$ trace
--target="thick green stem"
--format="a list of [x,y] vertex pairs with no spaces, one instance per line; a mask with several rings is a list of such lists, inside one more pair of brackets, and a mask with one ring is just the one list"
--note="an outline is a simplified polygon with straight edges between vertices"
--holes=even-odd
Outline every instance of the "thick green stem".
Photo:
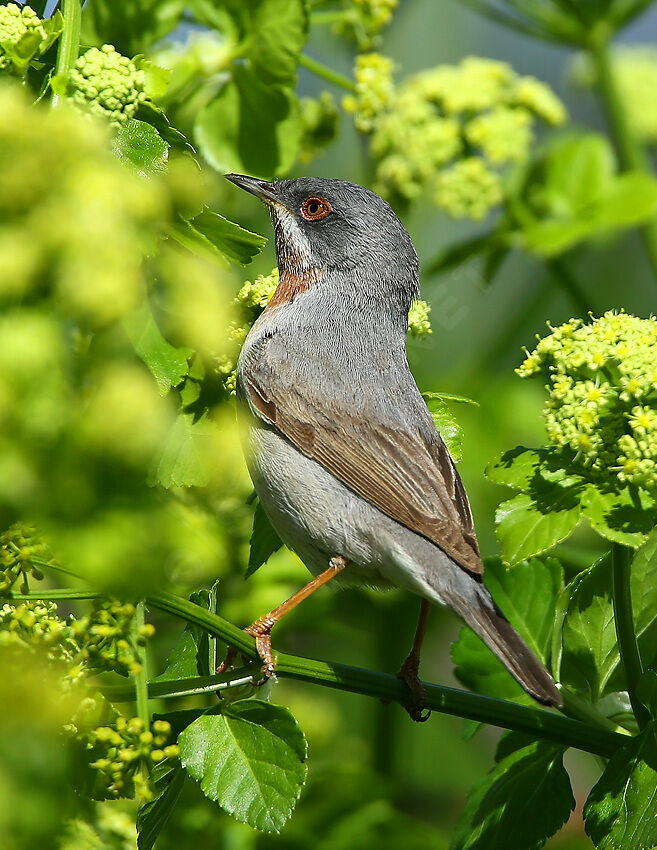
[[643,669],[635,632],[631,595],[631,581],[630,550],[621,544],[612,543],[612,583],[614,618],[620,655],[625,671],[628,692],[634,715],[641,729],[650,721],[650,715],[637,696],[637,685],[643,673]]
[[37,591],[33,591],[25,593],[11,592],[0,597],[0,602],[4,600],[11,601],[27,601],[31,600],[38,601],[86,600],[100,598],[107,595],[90,589],[80,589],[78,590],[67,588]]
[[[79,55],[79,50],[81,26],[82,0],[62,0],[63,29],[59,41],[55,71],[55,75],[67,73],[74,65]],[[54,94],[52,100],[53,108],[61,103],[60,95]]]
[[300,55],[299,64],[323,79],[348,91],[353,92],[356,90],[355,84],[352,80],[327,66],[315,60],[304,54]]
[[143,646],[141,631],[145,623],[145,606],[143,600],[137,604],[134,619],[134,636],[140,667],[140,671],[134,674],[135,691],[137,710],[137,714],[144,724],[145,730],[150,728],[149,694],[148,685],[147,653],[145,644]]
[[[590,726],[557,713],[432,684],[425,684],[427,695],[427,707],[433,710],[523,732],[606,757],[611,756],[626,740],[625,736]],[[277,675],[395,702],[404,703],[410,698],[405,684],[394,675],[277,653]],[[250,657],[256,657],[254,640],[239,628],[194,604],[172,594],[161,592],[147,597],[147,605],[170,613],[203,628]]]
[[[615,142],[622,171],[648,171],[645,155],[642,148],[631,131],[623,101],[618,89],[610,57],[609,44],[607,37],[593,38],[589,50],[589,54],[596,70],[598,83],[607,119]],[[641,229],[644,245],[653,274],[657,283],[657,218],[652,217]]]
[[[250,683],[259,675],[262,665],[259,660],[243,667],[231,670],[226,673],[209,676],[175,679],[167,681],[155,681],[148,683],[148,695],[150,699],[157,698],[177,698],[208,693],[215,693],[219,691]],[[97,687],[110,702],[129,702],[134,700],[134,689],[128,685],[109,685],[102,683]]]

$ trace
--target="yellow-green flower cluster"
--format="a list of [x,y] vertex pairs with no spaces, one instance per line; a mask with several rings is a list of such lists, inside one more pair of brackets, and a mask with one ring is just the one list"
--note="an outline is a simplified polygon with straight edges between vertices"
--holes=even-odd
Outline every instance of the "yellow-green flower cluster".
[[178,745],[168,743],[172,731],[169,722],[156,719],[148,730],[140,718],[128,719],[120,715],[113,725],[98,727],[85,735],[89,756],[94,759],[89,764],[96,773],[93,794],[94,799],[112,799],[138,796],[144,802],[153,796],[142,768],[149,770],[156,764],[167,758],[179,757]]
[[109,669],[125,675],[138,673],[142,670],[139,658],[139,649],[154,634],[155,630],[152,624],[146,624],[135,632],[134,625],[135,605],[115,600],[95,600],[89,615],[70,621],[80,647],[79,661],[92,668]]
[[369,49],[376,41],[382,29],[388,25],[398,5],[398,0],[343,0],[344,11],[337,25],[337,29],[340,34],[353,35],[361,49]]
[[22,8],[14,3],[0,7],[0,72],[7,71],[13,68],[12,55],[17,48],[23,53],[33,53],[40,52],[39,48],[47,39],[47,33],[42,21],[29,5]]
[[610,312],[586,325],[576,318],[554,330],[541,341],[516,372],[523,378],[540,373],[549,378],[545,417],[548,436],[553,444],[569,453],[573,463],[599,478],[611,480],[615,475],[620,482],[639,486],[650,491],[657,491],[657,318],[642,319],[623,313]]
[[79,646],[72,626],[58,616],[56,603],[41,601],[23,601],[25,602],[6,603],[0,607],[0,649],[20,648],[32,651],[45,650],[48,661],[66,663],[66,677],[69,681],[77,679],[82,672],[77,660],[79,653]]
[[[411,201],[421,196],[429,198],[455,218],[481,219],[504,198],[503,179],[505,169],[528,158],[538,118],[551,125],[562,124],[567,115],[562,104],[547,85],[532,77],[521,77],[506,63],[468,56],[457,65],[441,65],[410,77],[395,89],[392,85],[390,67],[385,78],[385,97],[380,97],[381,79],[377,78],[373,95],[368,99],[368,79],[356,68],[357,97],[348,101],[345,107],[354,111],[357,129],[371,133],[371,150],[377,162],[377,189],[383,194]],[[386,57],[379,57],[379,64],[385,68]]]
[[374,130],[377,120],[390,103],[394,95],[393,72],[393,63],[389,58],[377,53],[360,54],[356,59],[354,71],[356,91],[343,99],[343,106],[346,111],[354,114],[354,124],[361,133],[369,133]]
[[[231,323],[227,330],[228,338],[233,342],[235,349],[234,354],[216,359],[216,368],[229,392],[234,392],[236,378],[235,369],[239,352],[251,326],[267,305],[274,293],[279,281],[279,273],[277,268],[267,275],[259,275],[253,282],[246,281],[235,297],[235,303],[244,318],[241,324]],[[431,308],[424,300],[415,300],[409,312],[408,323],[408,330],[411,335],[419,338],[432,333],[429,315]]]
[[91,111],[115,124],[123,123],[135,115],[140,103],[146,100],[146,73],[140,69],[128,58],[118,53],[112,45],[106,44],[99,48],[92,47],[79,57],[67,77],[67,95],[75,104]]
[[34,564],[34,559],[44,560],[48,557],[47,548],[44,543],[35,537],[35,528],[23,523],[15,523],[0,536],[0,596],[10,591],[21,575],[23,580],[20,586],[20,592],[25,593],[29,592],[28,575],[37,580],[41,580],[43,575],[39,568]]

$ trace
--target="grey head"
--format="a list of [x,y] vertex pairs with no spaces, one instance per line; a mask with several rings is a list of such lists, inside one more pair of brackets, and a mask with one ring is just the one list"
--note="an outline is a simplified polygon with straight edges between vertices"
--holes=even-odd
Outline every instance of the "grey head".
[[412,242],[402,223],[386,201],[369,189],[343,180],[312,177],[270,182],[243,175],[226,174],[227,179],[264,201],[269,208],[274,225],[279,271],[299,276],[310,272],[335,283],[348,280],[370,290],[370,294],[382,296],[398,303],[407,311],[419,291],[418,259]]

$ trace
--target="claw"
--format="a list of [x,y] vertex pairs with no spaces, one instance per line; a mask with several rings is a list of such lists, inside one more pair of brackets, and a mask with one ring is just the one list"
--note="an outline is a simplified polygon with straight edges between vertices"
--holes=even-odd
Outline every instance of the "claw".
[[410,703],[403,706],[413,721],[418,722],[426,722],[432,714],[431,709],[426,708],[425,704],[427,699],[426,691],[418,676],[419,663],[419,659],[415,653],[411,652],[405,660],[397,674],[397,677],[404,681],[411,693],[412,699]]

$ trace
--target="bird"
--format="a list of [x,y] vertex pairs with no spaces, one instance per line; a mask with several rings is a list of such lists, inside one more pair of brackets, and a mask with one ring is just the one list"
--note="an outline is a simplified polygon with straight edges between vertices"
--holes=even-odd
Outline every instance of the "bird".
[[415,720],[427,719],[419,674],[420,649],[431,604],[448,606],[483,640],[527,693],[541,704],[560,707],[563,699],[548,672],[504,616],[483,582],[483,564],[465,488],[411,372],[406,351],[408,312],[419,293],[419,261],[409,234],[389,204],[372,190],[340,179],[309,177],[273,181],[232,173],[225,178],[265,203],[272,218],[279,275],[277,289],[245,338],[235,373],[238,415],[243,425],[246,461],[260,504],[281,540],[298,555],[314,577],[302,590],[244,630],[255,638],[265,677],[275,672],[270,630],[281,617],[325,583],[403,588],[421,597],[420,617],[412,648],[399,673],[411,690],[409,712]]

